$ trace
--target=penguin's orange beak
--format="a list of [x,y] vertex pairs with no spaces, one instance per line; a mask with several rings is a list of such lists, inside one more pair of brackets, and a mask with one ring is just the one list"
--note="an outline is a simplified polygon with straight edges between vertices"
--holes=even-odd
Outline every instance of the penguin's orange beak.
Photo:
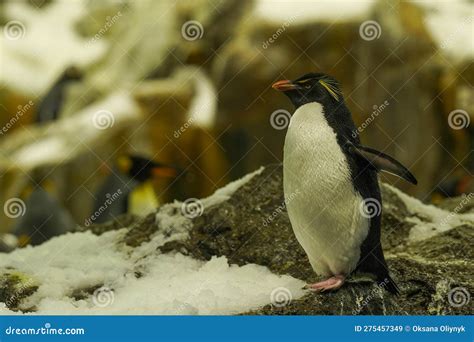
[[176,177],[177,173],[177,170],[174,168],[172,167],[161,166],[157,167],[152,168],[152,172],[153,176],[163,178],[172,178]]
[[298,88],[298,86],[290,81],[291,80],[281,80],[277,82],[275,82],[272,86],[272,88],[279,91],[286,91],[296,89]]

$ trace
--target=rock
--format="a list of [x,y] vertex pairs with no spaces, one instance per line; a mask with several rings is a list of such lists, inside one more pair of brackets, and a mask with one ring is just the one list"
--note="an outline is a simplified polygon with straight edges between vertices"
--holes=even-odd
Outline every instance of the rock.
[[[470,244],[474,237],[474,220],[469,216],[441,210],[419,203],[414,207],[415,200],[392,187],[382,183],[383,206],[382,241],[391,273],[401,289],[399,297],[392,295],[369,279],[359,275],[352,276],[342,288],[336,292],[317,294],[310,292],[296,297],[285,306],[270,304],[243,314],[298,315],[363,315],[367,314],[396,315],[430,314],[437,315],[473,314],[474,310],[470,295],[474,289],[472,274],[474,270],[474,256]],[[230,264],[245,265],[252,263],[268,267],[273,273],[292,276],[307,282],[315,281],[317,277],[313,271],[304,252],[295,238],[283,202],[281,165],[269,165],[235,190],[216,200],[216,195],[201,200],[201,215],[185,216],[181,202],[170,203],[144,218],[124,216],[118,222],[87,227],[95,234],[102,234],[107,231],[127,227],[116,249],[134,250],[144,246],[139,253],[143,258],[156,253],[181,254],[201,260],[209,260],[215,256],[225,256]],[[428,213],[434,211],[456,216],[455,224],[433,235],[419,236],[415,241],[410,233],[414,226],[433,224]],[[82,284],[71,290],[72,298],[79,300],[88,298],[102,283],[86,285]],[[11,270],[0,271],[0,279],[5,279],[0,287],[1,301],[12,294]],[[146,277],[147,270],[137,263],[135,268],[129,271],[137,278]],[[7,307],[25,310],[32,307],[32,301],[24,301],[30,305],[22,306],[18,303]],[[161,245],[151,243],[158,236],[163,237]],[[166,239],[177,232],[181,233],[180,238]],[[26,298],[31,292],[27,292],[20,298]],[[16,277],[12,283],[19,282]],[[412,219],[416,216],[418,221]]]
[[[267,306],[249,314],[309,314],[313,315],[336,314],[384,314],[388,315],[405,314],[465,314],[474,312],[472,304],[457,308],[450,305],[446,297],[451,288],[461,286],[472,292],[473,284],[470,276],[474,269],[473,256],[468,245],[474,235],[474,223],[455,227],[448,231],[425,240],[410,242],[409,233],[414,224],[405,220],[411,216],[403,201],[391,188],[382,183],[383,204],[382,243],[386,252],[388,265],[401,290],[401,296],[395,297],[380,289],[372,282],[355,278],[338,292],[326,294],[308,294],[284,307]],[[188,240],[177,246],[175,241],[173,248],[180,251],[186,250],[193,257],[208,259],[213,255],[226,255],[231,263],[239,264],[254,263],[265,265],[277,274],[288,274],[308,282],[316,280],[316,276],[312,270],[304,252],[294,237],[283,203],[281,167],[275,166],[267,168],[237,191],[230,200],[210,209],[193,221],[194,225]],[[168,251],[170,246],[166,245],[161,248]]]
[[[34,279],[28,276],[14,270],[6,270],[0,277],[0,302],[5,303],[7,307],[14,311],[20,310],[18,307],[22,299],[27,297],[34,293],[38,288],[36,284]],[[28,311],[27,309],[23,309],[23,311]]]
[[80,232],[89,230],[93,232],[94,234],[99,235],[109,231],[116,230],[120,229],[124,227],[128,227],[139,222],[141,222],[140,218],[131,214],[123,214],[118,216],[112,221],[107,222],[100,224],[95,224],[88,226],[77,226],[75,230],[76,232]]
[[448,198],[439,203],[438,206],[443,209],[450,211],[456,211],[459,213],[474,213],[474,194],[470,193],[469,195],[450,198]]

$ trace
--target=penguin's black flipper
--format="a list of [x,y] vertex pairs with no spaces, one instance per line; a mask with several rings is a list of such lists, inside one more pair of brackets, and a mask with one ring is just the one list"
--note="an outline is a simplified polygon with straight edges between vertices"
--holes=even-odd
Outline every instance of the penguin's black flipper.
[[356,145],[349,143],[349,150],[365,160],[375,169],[378,171],[384,171],[397,176],[404,179],[409,182],[416,185],[417,181],[411,172],[399,162],[390,156],[374,149],[366,147],[360,145]]

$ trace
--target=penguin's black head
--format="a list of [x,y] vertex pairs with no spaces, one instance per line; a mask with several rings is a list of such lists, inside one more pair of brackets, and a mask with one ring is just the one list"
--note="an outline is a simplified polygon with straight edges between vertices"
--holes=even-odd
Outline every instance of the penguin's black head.
[[272,85],[272,88],[284,92],[290,99],[293,104],[297,108],[307,103],[316,102],[323,104],[334,104],[342,101],[342,93],[339,86],[339,82],[331,76],[321,73],[308,73],[293,81],[287,80],[282,80],[277,82]]
[[68,81],[78,81],[82,80],[83,76],[83,72],[78,68],[75,66],[70,66],[66,68],[62,76],[62,79]]
[[140,182],[144,182],[150,179],[155,178],[172,178],[176,177],[177,173],[177,169],[175,167],[166,165],[143,157],[138,155],[123,155],[118,158],[117,162],[119,170],[123,173],[127,175]]

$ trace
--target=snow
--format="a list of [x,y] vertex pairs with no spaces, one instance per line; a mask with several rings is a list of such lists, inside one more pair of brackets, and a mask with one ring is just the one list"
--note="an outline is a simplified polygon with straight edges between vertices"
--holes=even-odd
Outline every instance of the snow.
[[88,39],[79,36],[75,31],[74,27],[77,21],[86,14],[86,1],[62,1],[55,1],[41,10],[36,9],[26,2],[13,1],[7,2],[3,5],[7,21],[14,20],[20,22],[24,28],[24,36],[19,39],[8,39],[5,34],[0,35],[0,45],[2,49],[2,64],[8,66],[3,68],[0,74],[0,83],[6,84],[26,94],[35,95],[41,95],[67,67],[74,64],[79,67],[84,67],[98,60],[105,53],[107,45],[104,39],[92,44],[87,45]]
[[446,0],[444,1],[418,1],[415,3],[425,9],[425,21],[428,29],[440,50],[457,62],[464,60],[471,60],[474,56],[473,29],[472,29],[474,18],[474,8],[473,3],[465,0]]
[[65,155],[69,152],[67,147],[59,137],[51,136],[32,144],[31,144],[20,149],[12,158],[15,164],[21,167],[30,168],[43,163],[52,163],[59,162],[62,158]]
[[190,104],[190,107],[188,115],[188,120],[197,126],[209,129],[213,127],[215,123],[217,111],[217,92],[212,82],[208,76],[198,68],[194,67],[188,67],[189,71],[192,75],[191,78],[194,83],[195,94]]
[[41,312],[42,301],[46,298],[60,299],[72,301],[67,297],[73,289],[104,282],[110,282],[131,269],[131,263],[124,258],[121,252],[113,248],[115,241],[124,233],[123,230],[104,234],[100,236],[95,236],[91,232],[71,233],[49,240],[48,242],[37,247],[28,247],[16,250],[10,254],[2,255],[0,259],[0,268],[11,267],[32,277],[39,286],[37,292],[30,297],[28,303],[38,304]]
[[[185,240],[188,236],[188,232],[192,227],[192,222],[191,218],[185,215],[187,211],[183,207],[183,202],[175,201],[175,202],[161,206],[155,217],[155,222],[158,227],[158,231],[152,238],[150,242],[133,251],[134,255],[137,259],[144,257],[150,254],[160,246],[168,242],[178,240]],[[264,170],[264,166],[256,170],[235,181],[229,183],[225,186],[219,189],[209,197],[197,200],[199,206],[202,211],[229,199],[235,191],[236,191],[242,186]]]
[[17,247],[18,242],[18,238],[14,234],[10,234],[9,233],[5,234],[1,234],[0,237],[0,246],[2,246],[2,244],[8,248],[15,248],[16,245]]
[[[69,314],[73,315],[108,314],[231,314],[243,312],[270,303],[275,289],[286,288],[294,299],[303,295],[303,282],[289,276],[281,276],[273,274],[265,267],[252,264],[241,266],[229,265],[225,257],[215,257],[208,261],[199,261],[180,254],[156,254],[143,257],[140,249],[150,250],[148,244],[132,253],[124,246],[117,243],[127,230],[124,229],[96,236],[89,232],[69,234],[54,238],[43,245],[18,250],[11,254],[1,255],[0,268],[12,267],[33,277],[39,286],[38,290],[23,303],[27,306],[33,305],[37,307],[35,314]],[[103,286],[114,290],[107,293],[106,302],[100,302],[99,292],[89,298],[76,300],[71,297],[73,289]],[[0,306],[0,314],[13,314],[7,308]],[[161,244],[166,241],[162,235],[160,239],[153,240],[149,243],[154,247],[161,238]],[[134,276],[134,270],[140,270],[144,275],[138,279]]]
[[264,167],[260,167],[259,169],[253,172],[248,174],[241,178],[235,181],[231,182],[225,186],[219,189],[212,195],[208,197],[201,200],[205,208],[208,208],[229,199],[236,190],[246,183],[255,176],[261,173],[264,169]]
[[[186,239],[193,222],[180,213],[181,203],[176,202],[162,206],[156,216],[157,233],[147,242],[136,248],[128,247],[121,242],[128,229],[107,232],[97,237],[88,231],[68,234],[56,237],[39,246],[20,249],[8,254],[0,254],[0,269],[10,267],[31,277],[39,287],[37,291],[21,303],[25,307],[36,307],[37,311],[32,314],[66,314],[75,315],[114,314],[144,315],[149,314],[206,315],[211,314],[221,315],[242,313],[270,303],[300,298],[305,292],[301,289],[305,282],[286,275],[276,275],[263,266],[252,264],[242,266],[230,265],[226,257],[214,257],[208,261],[197,260],[181,254],[161,254],[157,248],[168,242]],[[215,192],[212,196],[202,200],[206,208],[227,199],[240,187],[264,169],[262,168]],[[75,289],[99,288],[85,299],[74,299],[72,294]],[[0,303],[0,314],[16,314]],[[141,272],[141,277],[136,278],[136,272]]]
[[[62,118],[49,124],[39,137],[33,139],[29,138],[30,131],[19,133],[26,135],[31,143],[18,147],[13,145],[5,149],[5,154],[10,156],[11,162],[22,169],[27,170],[42,165],[60,163],[72,159],[79,153],[89,146],[96,146],[97,141],[106,139],[126,124],[139,119],[139,111],[129,93],[124,90],[119,90],[104,99],[86,107],[72,116]],[[20,143],[25,140],[17,139]]]
[[309,0],[291,1],[283,0],[279,1],[271,0],[257,0],[255,8],[255,15],[269,21],[278,22],[290,22],[301,23],[306,22],[329,21],[360,20],[366,18],[369,14],[377,0],[360,0],[356,1],[340,0],[320,0],[316,2]]
[[[406,218],[406,221],[414,224],[409,234],[409,240],[414,241],[422,240],[436,235],[442,232],[447,231],[464,223],[474,224],[474,214],[470,213],[466,214],[460,214],[444,210],[434,206],[425,204],[415,198],[411,197],[392,186],[385,184],[392,191],[401,199],[412,216]],[[463,205],[461,201],[459,208]],[[468,199],[467,195],[464,199]]]
[[[253,309],[271,302],[271,292],[278,287],[291,288],[295,296],[303,293],[301,288],[304,283],[288,276],[278,276],[271,273],[267,268],[252,264],[246,265],[241,267],[234,265],[229,266],[226,257],[214,257],[209,262],[198,261],[180,254],[175,255],[161,255],[152,260],[148,275],[139,279],[130,278],[125,280],[124,286],[116,290],[114,303],[107,308],[107,314],[113,314],[122,313],[127,310],[134,314],[178,314],[185,315],[234,314]],[[105,311],[94,309],[98,314]]]

